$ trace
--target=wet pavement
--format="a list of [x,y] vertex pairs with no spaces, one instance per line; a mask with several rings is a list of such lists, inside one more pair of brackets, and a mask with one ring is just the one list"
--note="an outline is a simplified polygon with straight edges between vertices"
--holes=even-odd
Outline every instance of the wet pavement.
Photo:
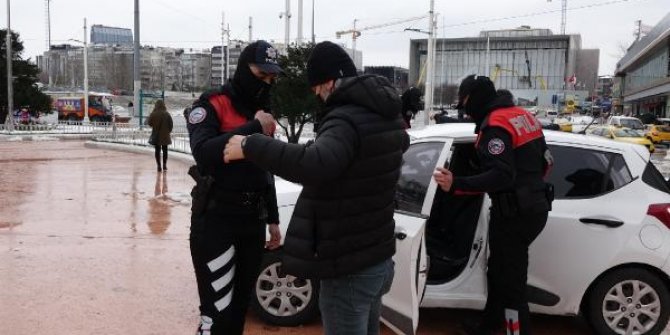
[[[188,243],[189,219],[189,191],[193,184],[187,173],[188,165],[173,160],[168,162],[169,171],[162,174],[156,172],[153,156],[87,148],[79,141],[43,141],[39,142],[0,142],[0,335],[46,334],[143,334],[192,334],[198,319],[197,296]],[[475,312],[439,309],[423,311],[419,334],[454,334],[460,320],[474,316]],[[580,318],[533,316],[535,334],[591,334]],[[283,328],[264,324],[250,314],[246,334],[322,334],[318,321],[296,328]],[[387,328],[382,334],[392,334]]]

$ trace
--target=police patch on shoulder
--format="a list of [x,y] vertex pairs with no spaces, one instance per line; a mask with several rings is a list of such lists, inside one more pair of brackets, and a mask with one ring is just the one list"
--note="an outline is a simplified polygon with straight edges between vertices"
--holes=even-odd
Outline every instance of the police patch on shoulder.
[[493,155],[498,155],[505,151],[505,146],[504,142],[500,139],[498,138],[494,138],[489,141],[488,146],[488,152]]
[[196,124],[200,123],[206,118],[207,114],[206,110],[205,109],[201,107],[196,107],[198,108],[193,109],[189,114],[188,120],[190,124]]

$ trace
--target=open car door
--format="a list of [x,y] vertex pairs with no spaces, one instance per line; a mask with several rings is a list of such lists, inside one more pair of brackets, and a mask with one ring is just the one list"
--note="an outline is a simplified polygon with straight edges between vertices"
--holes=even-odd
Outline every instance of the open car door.
[[395,262],[395,273],[393,283],[389,293],[383,297],[383,305],[381,315],[382,321],[397,334],[415,335],[418,326],[419,316],[419,306],[422,300],[427,278],[428,266],[424,235],[425,226],[431,210],[437,187],[433,174],[437,166],[443,166],[450,155],[450,150],[453,140],[448,138],[428,138],[413,142],[403,157],[403,163],[396,193],[395,233],[396,241],[396,252],[393,258]]

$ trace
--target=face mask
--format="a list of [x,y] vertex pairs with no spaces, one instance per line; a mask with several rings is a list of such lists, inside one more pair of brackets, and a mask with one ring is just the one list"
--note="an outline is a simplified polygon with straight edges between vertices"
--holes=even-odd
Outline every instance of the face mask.
[[465,113],[471,117],[475,122],[477,124],[481,124],[484,120],[488,114],[489,110],[489,104],[495,96],[491,97],[480,93],[481,92],[473,92],[468,99],[468,100],[464,107]]
[[233,81],[238,93],[245,101],[250,108],[257,109],[264,109],[269,105],[271,84],[269,84],[255,77],[247,65],[246,67],[238,68],[235,74]]

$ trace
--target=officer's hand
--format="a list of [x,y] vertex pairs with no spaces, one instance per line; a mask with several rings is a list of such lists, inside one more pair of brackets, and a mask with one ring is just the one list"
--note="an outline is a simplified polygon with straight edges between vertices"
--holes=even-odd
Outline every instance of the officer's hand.
[[450,191],[453,183],[453,176],[452,172],[447,169],[439,167],[438,167],[434,173],[434,178],[439,186],[441,187],[443,191],[448,192]]
[[275,224],[269,224],[268,227],[268,231],[270,234],[270,240],[266,242],[266,247],[267,249],[272,250],[276,249],[280,247],[281,236],[281,232],[279,228],[278,224],[274,223]]
[[259,120],[263,129],[263,134],[270,136],[274,134],[276,127],[276,125],[274,117],[269,113],[264,112],[263,110],[258,110],[255,115],[255,119]]
[[229,163],[231,161],[243,159],[245,158],[244,153],[241,146],[241,142],[246,137],[239,135],[233,135],[229,140],[224,149],[223,154],[223,158],[225,163]]

